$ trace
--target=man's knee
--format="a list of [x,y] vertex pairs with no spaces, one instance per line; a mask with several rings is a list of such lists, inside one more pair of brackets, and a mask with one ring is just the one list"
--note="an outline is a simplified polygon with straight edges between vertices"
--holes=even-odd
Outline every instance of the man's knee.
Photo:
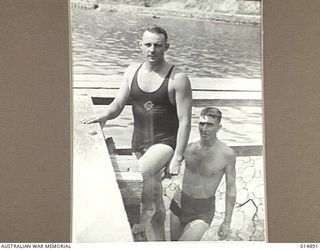
[[156,207],[156,211],[153,218],[153,221],[157,223],[164,223],[166,216],[166,212],[164,208],[162,209],[163,208],[159,209],[158,207]]
[[157,144],[150,147],[139,160],[139,168],[144,180],[146,180],[160,173],[161,169],[169,162],[172,157],[174,151],[171,147],[163,144]]
[[179,240],[183,241],[187,241],[191,240],[196,241],[201,240],[202,237],[209,227],[209,224],[202,220],[197,219],[187,224],[183,233],[180,239]]
[[156,206],[157,207],[161,208],[163,207],[164,209],[164,204],[162,194],[162,186],[160,180],[159,182],[155,180],[150,179],[145,181],[144,180],[142,196],[142,201],[143,203],[148,202],[146,203],[150,202],[154,203]]
[[197,220],[194,220],[187,224],[187,227],[193,228],[194,227],[201,228],[205,228],[206,230],[209,226],[209,224],[203,220],[199,219],[195,219]]
[[144,181],[146,181],[150,180],[150,181],[158,183],[161,182],[161,173],[162,169],[161,169],[157,172],[155,172],[151,169],[142,168],[141,170],[140,168],[140,172]]

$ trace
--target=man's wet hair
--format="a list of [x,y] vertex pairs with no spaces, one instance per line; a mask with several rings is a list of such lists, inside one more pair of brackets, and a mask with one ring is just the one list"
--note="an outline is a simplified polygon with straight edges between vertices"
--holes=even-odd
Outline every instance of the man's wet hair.
[[168,34],[167,34],[166,30],[159,26],[155,25],[151,26],[146,29],[146,31],[150,31],[148,32],[159,34],[163,34],[166,42],[167,42],[168,38]]
[[215,119],[217,119],[218,123],[220,123],[222,118],[222,113],[218,108],[210,106],[203,108],[200,114],[200,116],[209,116]]

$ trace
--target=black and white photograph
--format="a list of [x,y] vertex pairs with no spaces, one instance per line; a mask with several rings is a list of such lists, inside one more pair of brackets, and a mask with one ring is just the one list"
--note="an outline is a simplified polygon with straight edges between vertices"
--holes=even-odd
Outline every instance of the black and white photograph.
[[72,214],[72,243],[116,242],[189,241],[228,241],[232,242],[245,241],[266,242],[264,144],[263,127],[261,13],[262,1],[255,0],[70,0],[70,19],[72,62],[73,121]]

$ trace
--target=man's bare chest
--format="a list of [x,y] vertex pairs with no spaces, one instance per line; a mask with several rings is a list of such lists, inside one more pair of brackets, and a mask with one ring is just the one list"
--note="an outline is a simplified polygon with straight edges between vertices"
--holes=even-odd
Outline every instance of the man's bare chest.
[[222,173],[225,166],[225,161],[222,156],[211,154],[209,153],[205,154],[200,152],[195,154],[189,155],[185,158],[186,164],[186,168],[192,172],[192,173],[197,174],[204,176],[211,177],[209,176],[219,175]]
[[149,93],[157,93],[160,91],[167,94],[171,103],[174,104],[175,102],[175,92],[173,88],[173,82],[170,78],[166,80],[165,76],[163,76],[156,74],[152,74],[148,73],[150,74],[141,74],[137,79],[139,88],[144,92]]
[[163,83],[164,79],[163,77],[158,74],[157,74],[153,72],[149,73],[140,73],[138,76],[138,84],[141,89],[146,92],[153,92],[160,88]]

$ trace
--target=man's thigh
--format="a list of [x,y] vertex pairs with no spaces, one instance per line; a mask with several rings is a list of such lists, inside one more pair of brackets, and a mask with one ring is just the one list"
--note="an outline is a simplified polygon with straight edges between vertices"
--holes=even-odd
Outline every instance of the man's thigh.
[[148,177],[153,176],[159,173],[164,166],[170,161],[172,157],[174,152],[172,148],[170,146],[163,144],[156,144],[152,146],[138,159],[140,170],[144,178]]
[[207,230],[209,228],[209,224],[202,220],[198,220],[198,219],[191,222],[186,225],[182,235],[179,240],[182,241],[200,241],[204,234]]
[[180,220],[176,215],[171,212],[170,213],[170,235],[171,241],[178,241],[181,236],[183,232],[184,227],[181,225]]

